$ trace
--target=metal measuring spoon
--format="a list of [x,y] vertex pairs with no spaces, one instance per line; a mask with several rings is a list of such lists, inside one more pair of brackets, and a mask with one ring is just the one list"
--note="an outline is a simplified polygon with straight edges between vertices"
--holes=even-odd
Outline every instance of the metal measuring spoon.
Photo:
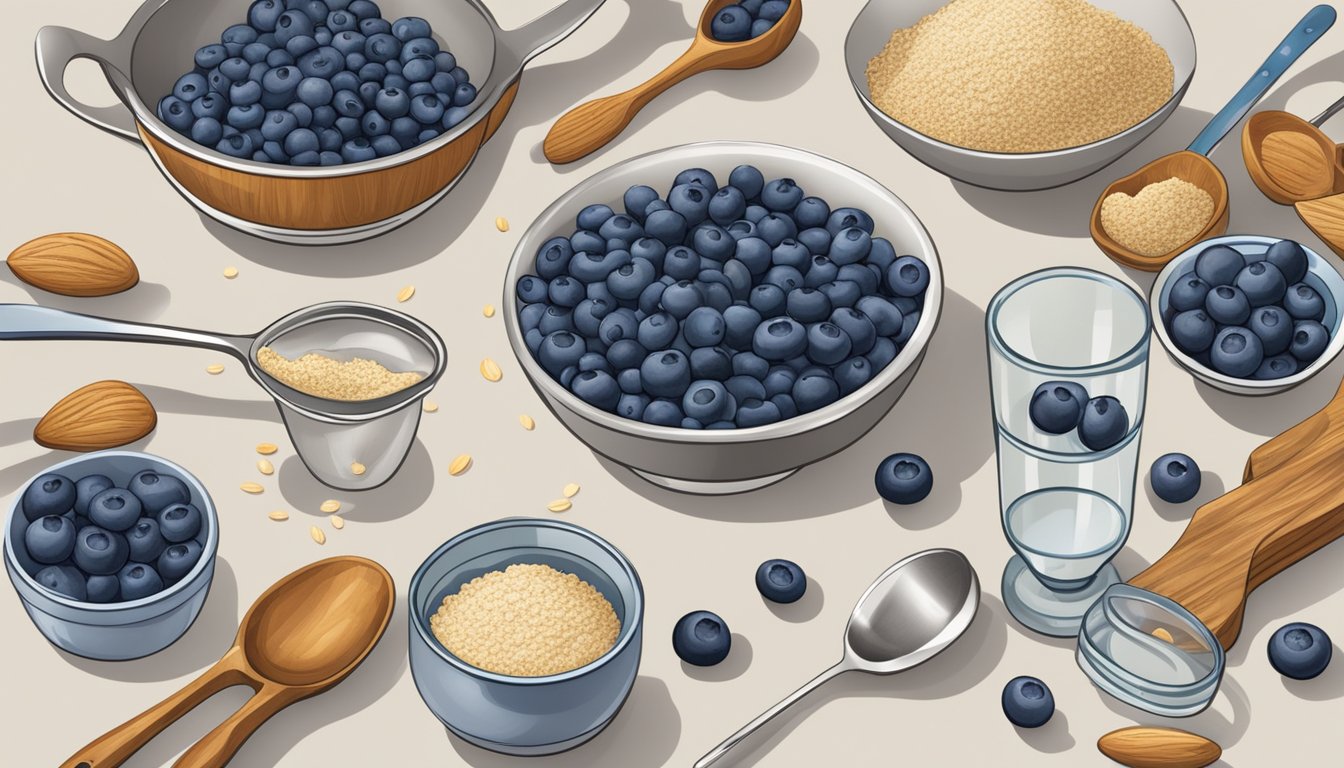
[[648,81],[621,93],[589,101],[567,112],[554,123],[543,143],[544,154],[554,165],[577,161],[611,142],[626,128],[640,110],[666,90],[691,76],[715,69],[746,69],[761,66],[779,56],[794,39],[802,19],[802,0],[791,0],[787,11],[770,29],[757,37],[737,42],[722,42],[712,37],[711,26],[715,15],[738,0],[709,0],[701,15],[691,47],[680,57]]
[[90,743],[62,764],[62,768],[116,768],[171,724],[219,691],[241,684],[252,688],[255,693],[241,708],[184,753],[174,764],[176,768],[202,768],[226,765],[246,740],[264,723],[292,703],[323,693],[342,681],[362,663],[384,635],[396,602],[394,581],[382,566],[364,558],[347,556],[318,561],[289,574],[258,597],[241,622],[234,644],[218,662],[176,694]]
[[861,596],[846,626],[843,659],[755,719],[695,763],[694,768],[709,768],[752,733],[830,679],[850,670],[888,676],[925,662],[947,648],[968,629],[979,607],[980,589],[976,573],[962,552],[946,549],[930,549],[910,556],[887,568]]
[[[262,331],[249,335],[231,335],[103,318],[32,305],[0,303],[0,340],[99,340],[144,342],[204,348],[230,354],[243,363],[248,374],[274,398],[299,456],[317,479],[334,488],[363,491],[383,484],[397,471],[410,449],[420,417],[419,401],[432,389],[446,368],[446,347],[434,329],[409,315],[374,305],[349,302],[334,302],[311,306],[280,318]],[[256,362],[258,352],[264,345],[291,359],[312,351],[345,360],[357,356],[375,359],[390,367],[422,373],[420,382],[385,397],[364,401],[339,401],[313,396],[287,386],[260,369]]]
[[1286,111],[1268,110],[1253,115],[1243,129],[1242,144],[1244,161],[1251,179],[1266,196],[1277,203],[1286,205],[1344,192],[1344,172],[1340,172],[1336,143],[1320,130],[1321,126],[1344,107],[1344,98],[1340,98],[1310,122]]
[[[1229,194],[1225,177],[1208,156],[1217,144],[1264,95],[1295,61],[1332,26],[1336,19],[1336,11],[1328,5],[1317,5],[1302,18],[1251,78],[1211,120],[1187,149],[1166,155],[1150,162],[1134,173],[1112,183],[1100,195],[1092,212],[1090,230],[1094,243],[1114,261],[1123,266],[1150,272],[1160,271],[1172,258],[1196,242],[1226,233],[1229,221]],[[1106,232],[1101,221],[1102,203],[1115,192],[1133,196],[1149,185],[1173,178],[1179,178],[1204,190],[1214,201],[1214,213],[1201,231],[1171,252],[1154,256],[1143,255],[1119,243]]]

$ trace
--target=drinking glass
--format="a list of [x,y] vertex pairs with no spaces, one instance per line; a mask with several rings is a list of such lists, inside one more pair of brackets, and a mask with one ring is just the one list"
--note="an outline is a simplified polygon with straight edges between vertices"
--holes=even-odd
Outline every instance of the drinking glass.
[[[1037,632],[1055,636],[1077,636],[1083,614],[1108,586],[1121,581],[1111,562],[1130,532],[1146,391],[1150,322],[1146,304],[1137,292],[1112,277],[1091,270],[1069,267],[1044,270],[1023,276],[1001,289],[991,302],[986,317],[992,405],[997,451],[1002,526],[1014,554],[1005,568],[1001,595],[1016,620]],[[1030,404],[1038,387],[1050,382],[1081,385],[1091,397],[1114,396],[1128,414],[1128,430],[1117,443],[1100,451],[1084,445],[1076,429],[1056,435],[1037,428],[1030,417]]]

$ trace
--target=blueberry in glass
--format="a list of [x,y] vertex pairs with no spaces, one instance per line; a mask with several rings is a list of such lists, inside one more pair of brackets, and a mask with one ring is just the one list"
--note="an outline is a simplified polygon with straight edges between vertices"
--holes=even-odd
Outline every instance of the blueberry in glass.
[[1126,410],[1119,400],[1111,396],[1101,396],[1090,399],[1084,407],[1082,417],[1078,425],[1078,435],[1082,443],[1092,451],[1101,451],[1112,447],[1120,442],[1129,431],[1129,418]]
[[1084,409],[1090,398],[1085,388],[1075,382],[1057,381],[1049,381],[1038,386],[1032,396],[1029,407],[1029,417],[1038,430],[1051,434],[1066,434],[1077,428],[1082,418]]

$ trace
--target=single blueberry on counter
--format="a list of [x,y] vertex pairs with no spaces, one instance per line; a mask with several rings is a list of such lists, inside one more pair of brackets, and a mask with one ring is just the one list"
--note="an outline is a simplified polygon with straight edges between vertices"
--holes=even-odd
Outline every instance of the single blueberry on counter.
[[59,474],[45,474],[35,479],[25,490],[21,500],[21,504],[25,517],[31,522],[49,515],[63,515],[74,507],[77,495],[76,484],[69,479]]
[[1327,634],[1317,626],[1302,622],[1295,622],[1283,626],[1272,635],[1268,645],[1268,657],[1273,668],[1286,677],[1298,680],[1305,680],[1317,677],[1327,668],[1332,656],[1332,643]]
[[672,642],[674,651],[680,659],[687,663],[698,666],[712,666],[723,661],[729,653],[731,646],[731,634],[726,623],[716,614],[706,611],[696,611],[687,614],[677,621],[673,630]]
[[1016,726],[1024,728],[1037,728],[1049,721],[1054,714],[1055,706],[1053,694],[1045,683],[1035,677],[1021,676],[1010,680],[1003,690],[1001,698],[1002,708],[1007,719]]
[[889,456],[880,463],[875,473],[875,484],[880,497],[893,504],[908,505],[918,503],[928,496],[933,486],[933,475],[927,462],[920,456],[909,453],[896,453]]
[[1075,382],[1059,381],[1049,381],[1038,386],[1032,396],[1029,407],[1029,417],[1038,430],[1051,434],[1065,434],[1074,430],[1082,419],[1084,408],[1090,399],[1086,389]]
[[804,595],[807,585],[807,579],[802,569],[794,562],[783,559],[773,559],[763,562],[758,568],[755,575],[755,582],[758,590],[764,598],[776,603],[786,604],[796,602]]
[[1093,397],[1086,403],[1078,428],[1079,437],[1083,444],[1093,451],[1105,450],[1119,443],[1129,432],[1129,423],[1127,411],[1117,398],[1110,396]]
[[1183,503],[1190,500],[1198,493],[1201,483],[1201,473],[1198,464],[1190,457],[1181,453],[1168,453],[1158,458],[1153,464],[1150,471],[1150,481],[1153,489],[1157,496],[1168,503]]

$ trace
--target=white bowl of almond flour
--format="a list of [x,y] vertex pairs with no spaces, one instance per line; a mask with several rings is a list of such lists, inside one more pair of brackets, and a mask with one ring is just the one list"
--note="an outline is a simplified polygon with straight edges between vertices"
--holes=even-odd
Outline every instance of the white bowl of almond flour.
[[1174,0],[871,0],[855,20],[845,43],[846,66],[858,97],[880,128],[917,160],[954,179],[998,190],[1038,190],[1070,183],[1100,170],[1135,147],[1175,111],[1193,76],[1196,58],[1193,32]]
[[440,546],[418,569],[409,587],[410,665],[418,690],[429,708],[454,735],[480,747],[511,755],[545,755],[573,748],[597,735],[615,717],[634,684],[641,656],[643,593],[638,574],[622,553],[599,536],[578,526],[550,519],[510,518],[469,529]]

